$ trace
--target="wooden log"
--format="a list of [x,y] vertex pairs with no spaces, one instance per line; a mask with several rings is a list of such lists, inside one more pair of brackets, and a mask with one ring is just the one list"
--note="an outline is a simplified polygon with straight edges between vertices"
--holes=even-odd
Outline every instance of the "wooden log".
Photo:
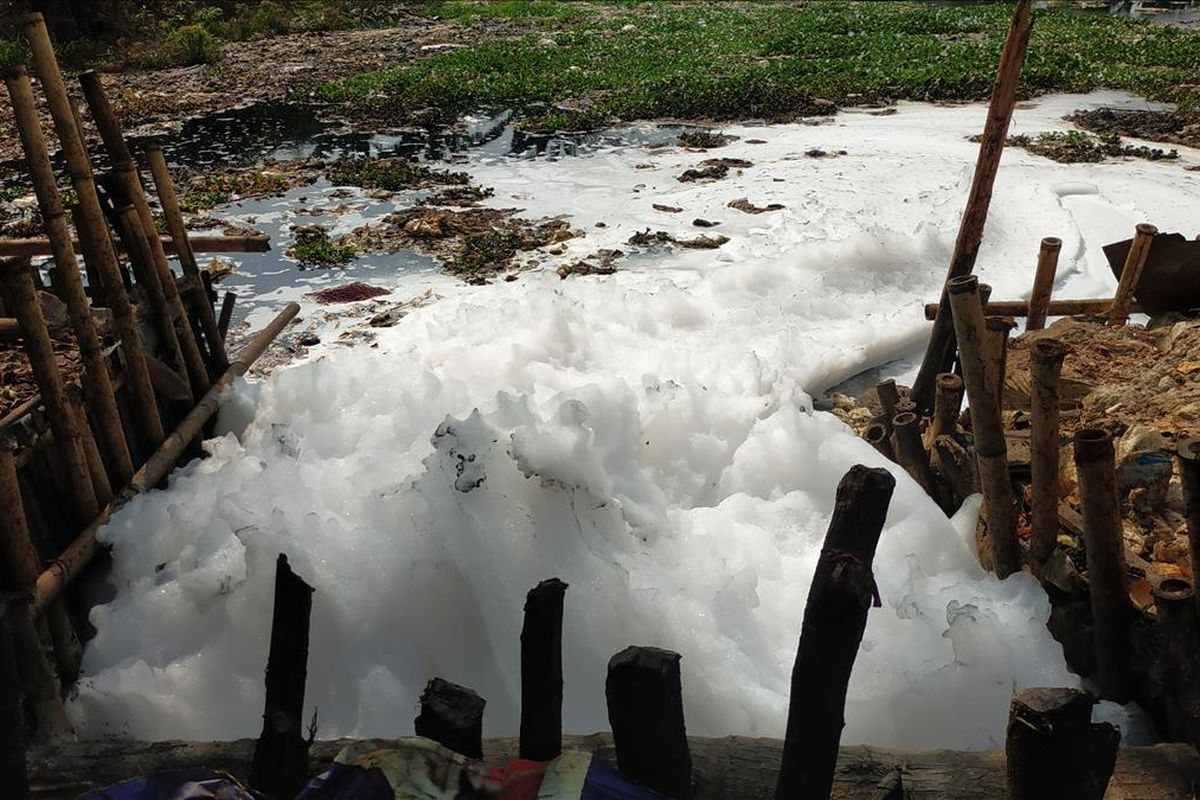
[[1083,691],[1067,688],[1037,688],[1018,691],[1012,699],[1006,744],[1008,792],[1005,796],[1010,800],[1102,800],[1110,781],[1118,755],[1120,731],[1109,723],[1091,723],[1091,711],[1096,699]]
[[33,606],[35,613],[39,613],[58,597],[66,585],[80,573],[100,548],[95,536],[113,513],[135,496],[152,488],[169,472],[188,445],[200,432],[203,426],[218,408],[221,395],[236,378],[241,376],[299,311],[299,305],[291,302],[270,324],[256,335],[231,363],[229,368],[131,479],[128,484],[100,514],[37,579]]
[[1021,561],[1007,457],[1007,448],[995,386],[990,384],[981,351],[987,333],[978,296],[978,282],[973,276],[952,279],[948,286],[964,379],[970,410],[980,482],[984,497],[983,521],[990,546],[995,572],[1002,578],[1021,570]]
[[1173,740],[1186,742],[1200,748],[1200,641],[1196,615],[1194,593],[1191,582],[1181,578],[1166,578],[1153,589],[1157,622],[1163,633],[1163,678],[1169,738]]
[[[159,771],[204,768],[224,770],[245,783],[255,740],[246,739],[230,742],[133,741],[117,739],[96,739],[54,746],[34,746],[27,757],[33,787],[39,800],[75,800],[81,793]],[[902,768],[905,789],[913,800],[996,800],[1006,793],[1005,751],[901,751],[872,746],[844,746],[839,753],[834,796],[841,800],[878,800],[879,781]],[[731,736],[716,738],[688,737],[695,768],[697,800],[759,800],[772,794],[778,772],[782,742],[776,739]],[[1200,777],[1200,754],[1186,744],[1161,744],[1150,747],[1121,748],[1110,786],[1109,800],[1194,800],[1193,786]],[[611,734],[564,735],[564,750],[592,753],[611,764],[615,759]],[[317,740],[310,751],[310,773],[314,776],[329,767],[337,753],[354,740]],[[517,738],[484,739],[484,759],[487,764],[504,765],[518,757]],[[376,740],[381,748],[390,745],[387,740]]]
[[482,758],[482,723],[486,701],[473,690],[435,677],[426,685],[420,700],[420,710],[414,724],[416,735],[433,740],[455,752],[476,759]]
[[183,374],[190,379],[194,398],[199,398],[211,384],[202,355],[187,317],[149,206],[146,199],[136,165],[127,147],[121,127],[109,104],[98,75],[93,71],[86,71],[79,77],[98,130],[113,163],[117,179],[127,202],[133,205],[137,223],[128,233],[134,239],[125,245],[132,262],[135,258],[144,263],[148,282],[152,279],[158,284],[150,290],[161,296],[174,330],[163,334],[181,359],[180,366],[187,368]]
[[889,426],[885,425],[882,421],[874,422],[865,429],[863,433],[863,438],[877,450],[881,455],[890,460],[894,460],[894,455],[891,442],[888,431]]
[[871,566],[896,481],[886,470],[855,465],[846,473],[839,485],[833,513],[807,599],[798,649],[791,678],[791,692],[782,761],[774,795],[777,800],[816,800],[830,797],[844,720],[844,706],[850,676],[866,625],[867,613],[878,594]]
[[1129,315],[1128,306],[1145,266],[1154,238],[1159,231],[1153,224],[1141,223],[1136,226],[1135,234],[1124,264],[1117,289],[1107,315],[1110,324],[1124,325]]
[[1060,432],[1059,427],[1059,378],[1066,351],[1065,345],[1057,339],[1043,338],[1033,342],[1031,356],[1032,393],[1031,402],[1031,483],[1032,497],[1031,520],[1032,535],[1031,544],[1033,560],[1040,568],[1056,549],[1060,526],[1058,521]]
[[27,800],[30,796],[29,779],[25,755],[26,742],[25,735],[26,724],[22,707],[21,683],[17,668],[16,646],[13,620],[19,614],[27,615],[24,609],[14,610],[15,602],[5,601],[0,603],[0,786],[4,787],[5,797],[14,800]]
[[893,421],[892,447],[897,462],[922,488],[930,497],[936,497],[936,488],[927,453],[923,445],[918,419],[915,413],[905,412],[896,415]]
[[83,386],[88,405],[96,418],[106,463],[114,481],[119,485],[126,483],[133,473],[132,460],[115,400],[115,392],[80,274],[78,261],[58,191],[29,77],[22,67],[8,73],[5,78],[26,159],[54,258],[56,287],[66,306],[84,367]]
[[1059,255],[1061,250],[1062,240],[1056,237],[1045,237],[1041,241],[1034,281],[1029,303],[1029,312],[1026,326],[1026,330],[1040,330],[1044,328],[1049,304],[1051,299]]
[[891,437],[893,430],[892,426],[894,418],[898,412],[897,408],[900,402],[898,389],[894,379],[887,379],[878,383],[876,389],[882,411],[881,418],[887,432],[887,436]]
[[613,656],[609,662],[606,683],[606,697],[609,721],[612,728],[618,768],[626,777],[674,800],[690,800],[692,796],[692,762],[686,735],[681,693],[680,654],[658,648],[631,646]]
[[528,593],[524,610],[524,623],[521,635],[521,683],[520,758],[536,761],[550,761],[561,755],[563,681],[562,658],[562,635],[564,596],[568,585],[556,577],[542,582]]
[[250,774],[250,787],[273,797],[291,798],[299,794],[307,781],[308,744],[304,737],[303,714],[313,588],[292,572],[286,555],[280,554],[277,559],[270,647],[266,672],[266,694],[263,729],[255,747]]
[[[1185,437],[1176,443],[1176,452],[1185,504],[1185,513],[1189,545],[1190,561],[1194,570],[1200,567],[1200,437]],[[1197,598],[1197,609],[1200,614],[1200,598]]]
[[[970,191],[947,275],[947,287],[951,280],[968,275],[973,271],[990,205],[993,187],[1017,95],[1019,78],[1032,27],[1031,0],[1018,0],[1002,54]],[[920,415],[927,414],[932,407],[936,375],[950,370],[954,355],[956,330],[948,306],[947,288],[943,288],[940,310],[936,317],[928,346],[912,391]]]
[[[1100,316],[1106,314],[1112,303],[1111,299],[1063,299],[1050,301],[1046,310],[1047,316]],[[1027,317],[1029,312],[1029,301],[990,301],[984,304],[985,315],[1016,317]],[[940,306],[936,303],[925,304],[924,311],[927,320],[935,319]],[[1142,313],[1141,306],[1134,302],[1128,305],[1129,313]]]
[[228,331],[231,321],[236,299],[236,295],[232,292],[225,292],[223,298],[218,321],[218,332],[223,341],[227,339]]
[[203,332],[211,366],[215,372],[222,372],[228,367],[228,360],[212,307],[204,293],[200,271],[189,243],[186,228],[164,154],[159,146],[151,145],[145,149],[167,225],[177,248],[179,261],[185,275],[191,284],[191,309]]
[[36,291],[24,265],[10,261],[0,262],[0,277],[14,300],[17,317],[25,333],[22,342],[41,395],[55,440],[55,446],[74,513],[82,525],[96,516],[100,508],[91,479],[78,422],[71,410]]
[[956,430],[966,385],[961,377],[953,373],[942,373],[937,376],[934,409],[929,428],[925,435],[926,448],[931,448],[934,441],[943,434],[953,434]]
[[1096,670],[1094,678],[1102,697],[1123,703],[1129,699],[1132,610],[1128,594],[1120,512],[1115,477],[1115,454],[1111,435],[1104,430],[1087,429],[1077,433],[1074,440],[1074,454],[1082,509],[1083,529],[1095,642]]
[[25,28],[52,118],[61,143],[67,169],[80,202],[72,214],[86,256],[90,255],[89,266],[94,267],[107,302],[112,311],[115,331],[123,346],[135,420],[146,447],[158,447],[164,436],[161,420],[146,367],[144,348],[124,285],[121,272],[99,201],[87,153],[77,119],[56,60],[43,17],[35,11],[26,17]]
[[[189,235],[188,241],[193,253],[264,253],[270,251],[270,239],[266,234],[232,235]],[[0,256],[9,257],[31,257],[51,255],[53,251],[51,241],[46,238],[0,238]],[[177,255],[177,249],[171,236],[159,236],[165,255]],[[78,251],[79,245],[77,240],[72,240],[72,247]]]

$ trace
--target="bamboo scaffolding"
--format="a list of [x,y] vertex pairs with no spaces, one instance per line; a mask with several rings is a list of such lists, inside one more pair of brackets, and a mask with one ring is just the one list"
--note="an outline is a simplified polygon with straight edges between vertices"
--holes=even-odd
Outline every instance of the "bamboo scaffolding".
[[148,287],[149,291],[163,298],[153,303],[163,306],[174,328],[161,334],[178,354],[177,365],[185,369],[180,373],[191,382],[194,397],[199,398],[211,383],[198,345],[178,291],[163,244],[158,235],[136,166],[125,142],[121,127],[107,100],[97,73],[88,70],[79,77],[93,117],[127,200],[132,205],[136,221],[123,222],[127,251],[136,268],[139,262],[144,262],[145,282],[158,285]]
[[112,311],[115,330],[123,345],[136,423],[147,447],[157,447],[165,435],[145,362],[145,351],[121,276],[121,272],[99,201],[87,153],[67,90],[57,63],[42,13],[34,12],[26,17],[25,29],[54,124],[59,136],[68,171],[80,202],[73,215],[86,256],[91,255],[108,304]]
[[1107,314],[1110,324],[1124,325],[1129,315],[1129,305],[1141,276],[1148,257],[1151,246],[1158,231],[1154,225],[1147,223],[1141,223],[1136,226],[1134,237],[1120,276],[1119,284]]
[[[1049,301],[1046,310],[1047,316],[1055,317],[1062,316],[1105,316],[1112,304],[1112,299],[1064,299]],[[1027,317],[1029,313],[1029,301],[990,301],[984,304],[984,315],[1014,317]],[[924,310],[925,318],[930,321],[935,318],[939,307],[937,303],[925,304]],[[1141,307],[1135,302],[1130,302],[1127,306],[1128,313],[1143,313]]]
[[133,474],[132,461],[117,407],[114,388],[83,285],[76,254],[58,192],[28,74],[22,67],[9,72],[5,79],[35,192],[53,251],[57,289],[66,305],[84,367],[83,386],[87,402],[96,419],[107,465],[115,482],[123,485]]
[[47,607],[93,558],[100,547],[95,535],[112,514],[135,496],[150,489],[168,473],[184,450],[218,408],[222,393],[260,357],[267,347],[300,310],[298,304],[290,303],[270,324],[256,335],[237,356],[223,375],[213,385],[171,435],[164,440],[157,450],[142,466],[128,484],[100,514],[38,578],[33,605],[34,613],[39,613]]
[[1066,349],[1062,341],[1043,337],[1033,344],[1031,355],[1032,392],[1031,453],[1031,480],[1032,500],[1031,517],[1032,537],[1031,542],[1033,561],[1040,567],[1051,555],[1056,547],[1059,528],[1058,514],[1059,492],[1059,377]]
[[[270,241],[267,235],[226,236],[222,235],[189,235],[188,240],[194,253],[264,253],[270,251]],[[0,238],[0,256],[16,257],[21,256],[33,257],[53,254],[53,245],[48,238]],[[165,255],[177,255],[177,250],[174,241],[170,236],[159,236]],[[73,239],[72,244],[76,250],[79,246],[78,241]]]
[[971,414],[979,476],[984,498],[983,520],[991,544],[992,560],[997,573],[1002,579],[1022,569],[1007,457],[1007,447],[995,388],[988,380],[988,372],[981,353],[987,334],[978,295],[978,280],[971,275],[951,280],[947,287],[953,315],[965,386]]
[[1056,237],[1045,237],[1041,241],[1034,281],[1029,303],[1029,312],[1026,326],[1027,330],[1040,330],[1044,327],[1053,288],[1062,241]]
[[228,359],[212,306],[207,297],[199,268],[189,244],[186,229],[171,176],[163,153],[160,147],[153,145],[146,148],[146,152],[161,206],[178,253],[179,262],[190,285],[190,294],[193,314],[200,324],[208,351],[210,366],[215,372],[223,372],[228,366]]

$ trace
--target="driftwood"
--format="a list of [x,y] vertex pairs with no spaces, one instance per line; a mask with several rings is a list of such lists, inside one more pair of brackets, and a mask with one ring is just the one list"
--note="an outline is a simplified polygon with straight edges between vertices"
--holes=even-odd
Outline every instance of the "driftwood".
[[[39,800],[73,800],[84,791],[162,770],[205,767],[224,770],[244,781],[255,743],[253,738],[229,742],[207,742],[99,740],[31,748],[27,754],[33,797]],[[843,746],[834,777],[834,796],[841,800],[878,800],[880,783],[901,769],[908,800],[996,800],[1005,796],[1006,762],[1003,750],[973,752],[941,751],[909,752],[862,746]],[[759,800],[772,795],[780,762],[781,740],[733,736],[718,738],[688,737],[693,762],[696,800]],[[1187,744],[1162,745],[1120,749],[1106,798],[1110,800],[1193,800],[1193,784],[1200,780],[1200,755]],[[564,750],[590,752],[616,764],[611,734],[601,733],[586,736],[564,735]],[[316,741],[310,751],[310,775],[326,770],[338,752],[353,740]],[[517,757],[518,739],[514,737],[484,740],[484,762],[502,765]]]
[[[270,239],[265,233],[233,236],[217,235],[188,235],[188,241],[194,253],[261,253],[270,251]],[[0,256],[16,257],[52,255],[53,251],[51,240],[44,238],[0,238]],[[166,255],[177,255],[177,249],[171,236],[161,236],[160,240]],[[73,247],[78,251],[79,245],[77,240],[72,240]]]

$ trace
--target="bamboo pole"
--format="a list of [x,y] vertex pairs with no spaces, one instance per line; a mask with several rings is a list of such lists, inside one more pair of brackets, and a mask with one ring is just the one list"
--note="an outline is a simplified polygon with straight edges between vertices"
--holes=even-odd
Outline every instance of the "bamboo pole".
[[116,403],[114,389],[83,285],[76,254],[57,187],[28,74],[23,67],[7,73],[5,79],[35,192],[53,251],[57,287],[66,305],[84,367],[83,386],[88,404],[96,418],[108,468],[117,484],[124,484],[133,473],[132,461]]
[[[975,265],[992,196],[993,186],[1016,100],[1019,78],[1032,28],[1032,0],[1018,0],[1001,57],[974,175],[947,276],[947,281],[971,274]],[[932,406],[936,375],[950,370],[954,355],[956,330],[947,303],[947,292],[944,286],[941,297],[941,308],[936,317],[928,346],[912,391],[920,415],[926,414]]]
[[[270,239],[264,234],[237,236],[213,235],[196,235],[187,237],[193,253],[264,253],[270,251]],[[33,257],[53,254],[53,244],[46,238],[0,238],[0,256],[26,256]],[[165,255],[177,255],[177,250],[174,241],[170,236],[159,236]],[[76,250],[79,246],[78,240],[71,243]]]
[[1175,741],[1186,741],[1194,747],[1200,746],[1200,641],[1197,637],[1197,624],[1194,593],[1191,582],[1181,578],[1166,578],[1153,589],[1158,627],[1163,633],[1163,674],[1169,738]]
[[218,320],[218,331],[222,341],[226,340],[236,300],[236,295],[232,292],[226,292],[224,295]]
[[[1176,452],[1180,469],[1181,483],[1185,501],[1185,511],[1188,533],[1190,561],[1194,575],[1200,570],[1200,437],[1187,437],[1177,442]],[[1200,598],[1197,598],[1197,612],[1200,613]]]
[[1050,302],[1062,243],[1061,239],[1054,237],[1045,237],[1041,241],[1034,281],[1029,303],[1029,313],[1026,325],[1026,330],[1040,330],[1044,328],[1048,306]]
[[35,12],[26,16],[25,29],[54,124],[59,136],[68,171],[80,202],[73,215],[86,254],[93,256],[104,294],[113,314],[114,328],[123,346],[136,423],[147,447],[157,447],[164,435],[158,408],[146,367],[144,348],[124,285],[117,259],[99,201],[87,153],[67,90],[57,63],[42,14]]
[[894,379],[887,379],[877,384],[876,390],[882,411],[881,418],[887,432],[887,436],[891,437],[893,430],[893,420],[897,413],[900,400],[897,386]]
[[1141,223],[1136,226],[1135,233],[1120,278],[1117,289],[1108,312],[1109,324],[1124,325],[1128,317],[1130,304],[1146,263],[1153,241],[1158,232],[1154,225],[1147,223]]
[[1074,452],[1080,495],[1089,588],[1088,593],[1092,611],[1096,658],[1095,680],[1103,698],[1123,703],[1128,699],[1130,682],[1131,610],[1126,581],[1126,569],[1121,521],[1115,477],[1115,454],[1111,435],[1104,430],[1088,429],[1075,434]]
[[174,329],[160,333],[178,355],[177,365],[184,368],[183,375],[191,381],[194,398],[201,396],[211,383],[198,345],[184,308],[161,240],[158,235],[136,166],[125,142],[121,127],[107,100],[97,73],[88,70],[79,77],[91,111],[127,201],[132,203],[137,224],[128,221],[123,224],[127,251],[136,268],[139,260],[144,262],[145,282],[158,285],[148,287],[150,292],[163,298],[154,304],[164,306]]
[[[980,491],[976,463],[971,454],[952,436],[943,434],[935,439],[933,445],[933,462],[950,491],[951,497],[947,510],[956,510],[967,497]],[[990,562],[990,554],[980,554],[986,557]]]
[[984,498],[983,521],[991,543],[992,559],[997,573],[1002,579],[1022,568],[1007,458],[1007,448],[995,387],[990,384],[981,351],[987,333],[978,296],[978,280],[971,275],[951,280],[948,285],[949,301],[953,308],[953,316],[974,436],[979,476]]
[[920,422],[915,413],[905,412],[896,415],[893,421],[892,447],[896,460],[930,497],[936,497],[936,488],[927,454],[923,445],[919,426]]
[[1003,398],[1006,375],[1006,364],[1009,335],[1016,324],[1010,317],[989,316],[985,318],[986,335],[984,353],[988,384],[994,388],[998,408],[1003,409]]
[[[1099,316],[1106,315],[1112,303],[1112,299],[1074,299],[1050,300],[1046,310],[1047,316],[1053,317],[1064,316]],[[1029,301],[990,301],[983,306],[985,315],[1013,317],[1027,317],[1029,312]],[[927,320],[934,319],[938,311],[939,305],[935,303],[925,304],[924,313]],[[1127,305],[1128,313],[1142,313],[1141,307],[1134,301]]]
[[216,373],[224,371],[228,365],[228,360],[212,307],[206,295],[200,271],[189,243],[186,228],[164,154],[159,146],[151,145],[145,149],[161,205],[170,231],[177,248],[179,261],[186,277],[190,283],[190,294],[193,313],[199,321],[209,353],[210,365]]
[[954,373],[942,373],[937,376],[934,409],[929,428],[925,436],[926,446],[930,448],[939,435],[952,434],[956,431],[965,388],[963,379]]
[[1031,443],[1032,500],[1031,517],[1033,562],[1041,567],[1054,551],[1060,526],[1058,522],[1060,433],[1059,428],[1059,377],[1067,347],[1057,339],[1043,338],[1033,343],[1031,355],[1032,397]]
[[222,393],[260,357],[267,347],[300,310],[298,304],[290,303],[270,324],[256,335],[231,363],[229,368],[196,405],[171,435],[164,440],[157,450],[142,466],[127,485],[101,513],[38,578],[33,605],[35,613],[39,613],[62,592],[66,585],[80,573],[101,547],[95,535],[116,511],[134,497],[154,487],[169,471],[188,445],[218,408]]
[[882,455],[889,460],[894,460],[894,455],[890,438],[888,431],[888,427],[880,420],[869,425],[862,434],[864,439]]
[[75,417],[80,431],[84,453],[88,465],[93,487],[99,505],[104,506],[111,501],[113,494],[110,481],[96,441],[93,435],[79,386],[67,385],[66,390],[72,413]]

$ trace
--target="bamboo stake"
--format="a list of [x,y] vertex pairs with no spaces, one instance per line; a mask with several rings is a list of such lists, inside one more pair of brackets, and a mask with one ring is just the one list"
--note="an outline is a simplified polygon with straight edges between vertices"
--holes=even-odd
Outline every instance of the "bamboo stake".
[[865,429],[862,435],[864,439],[882,455],[889,460],[894,460],[894,455],[890,438],[888,431],[888,427],[882,421],[874,422]]
[[218,321],[218,331],[222,340],[226,340],[236,300],[236,295],[232,292],[226,292],[223,298],[222,304]]
[[129,229],[126,239],[126,249],[136,269],[137,259],[145,260],[148,252],[146,281],[157,284],[148,290],[160,296],[175,329],[161,334],[166,342],[174,342],[172,349],[182,358],[176,364],[185,368],[184,378],[190,378],[194,397],[200,397],[210,384],[203,357],[186,314],[161,240],[158,235],[136,166],[125,142],[121,127],[107,100],[97,73],[90,71],[81,74],[80,79],[94,119],[128,202],[132,203],[137,221],[136,227],[127,222],[123,226]]
[[1186,741],[1195,747],[1200,745],[1200,641],[1197,637],[1197,625],[1193,587],[1187,579],[1169,578],[1161,581],[1153,590],[1158,625],[1163,634],[1163,674],[1169,737],[1176,741]]
[[94,491],[101,507],[111,501],[113,495],[111,485],[98,447],[92,432],[86,409],[83,403],[79,387],[69,384],[66,389],[72,413],[75,417],[80,431],[85,457],[87,461]]
[[229,364],[212,306],[206,296],[199,268],[188,240],[186,227],[180,209],[173,182],[161,147],[152,145],[145,148],[158,194],[168,226],[178,251],[178,258],[184,273],[190,284],[190,293],[193,313],[199,321],[209,353],[210,364],[216,372],[223,372]]
[[1042,338],[1033,344],[1031,353],[1032,399],[1031,441],[1032,503],[1031,516],[1033,561],[1040,567],[1051,555],[1056,547],[1059,528],[1058,514],[1059,492],[1059,377],[1067,347],[1058,339]]
[[1129,311],[1128,307],[1133,296],[1147,260],[1152,243],[1158,232],[1154,225],[1147,223],[1141,223],[1136,226],[1135,232],[1108,315],[1109,323],[1115,325],[1124,325],[1128,317]]
[[1075,434],[1074,452],[1080,495],[1089,588],[1088,593],[1092,610],[1096,658],[1095,681],[1104,698],[1123,703],[1129,698],[1131,610],[1126,581],[1126,570],[1121,521],[1115,477],[1115,454],[1111,435],[1104,430],[1088,429]]
[[[1180,469],[1181,483],[1185,501],[1185,510],[1188,532],[1190,562],[1194,575],[1200,570],[1200,437],[1187,437],[1177,442],[1176,452]],[[1200,598],[1197,598],[1197,612],[1200,613]]]
[[77,119],[57,63],[42,14],[35,11],[26,17],[25,29],[70,175],[80,202],[73,215],[86,254],[92,254],[108,304],[113,312],[114,327],[123,347],[136,420],[147,447],[157,447],[164,435],[161,420],[145,362],[145,352],[127,294],[122,289],[124,282],[99,201],[86,149],[77,123]]
[[937,376],[934,410],[930,425],[925,437],[927,447],[932,447],[932,443],[942,434],[953,434],[956,430],[965,388],[962,377],[951,373],[942,373]]
[[897,413],[900,400],[897,386],[894,379],[887,379],[878,383],[876,389],[882,411],[881,418],[887,432],[887,436],[891,437],[893,430],[893,420]]
[[893,421],[892,447],[897,461],[930,497],[935,497],[936,488],[927,455],[922,442],[918,419],[915,413],[904,412],[896,415]]
[[[933,446],[933,459],[935,466],[950,490],[951,497],[947,510],[956,510],[967,497],[980,491],[976,463],[968,451],[951,436],[943,434],[935,439]],[[983,553],[984,557],[990,562],[990,554]]]
[[152,488],[166,475],[183,452],[218,408],[222,393],[260,357],[267,347],[300,310],[298,304],[290,303],[271,323],[253,338],[231,363],[229,368],[196,405],[169,437],[164,440],[157,450],[142,466],[127,485],[101,513],[37,579],[33,608],[35,613],[39,613],[58,596],[69,582],[79,575],[100,548],[95,535],[113,513],[134,497]]
[[[971,274],[975,265],[990,204],[994,183],[1016,100],[1019,78],[1032,27],[1031,0],[1018,0],[1002,54],[971,187],[946,281]],[[956,331],[947,302],[947,292],[944,286],[941,298],[941,309],[936,316],[931,336],[912,394],[920,415],[926,414],[932,406],[936,374],[949,371],[954,356]]]
[[133,473],[132,461],[116,403],[114,389],[83,285],[77,258],[57,188],[28,75],[23,67],[9,72],[5,79],[42,216],[53,250],[57,286],[66,305],[84,366],[83,385],[87,401],[97,420],[104,453],[113,478],[119,484],[124,484]]
[[[270,239],[264,233],[240,236],[210,235],[189,236],[188,241],[194,253],[264,253],[270,251]],[[0,240],[0,256],[27,256],[32,257],[53,254],[53,246],[48,238],[6,238]],[[169,236],[159,236],[165,255],[176,255],[177,251],[173,239]],[[78,249],[79,245],[77,241],[72,241],[73,248]]]
[[1029,314],[1026,326],[1026,330],[1041,330],[1044,326],[1047,314],[1047,309],[1051,299],[1062,240],[1056,237],[1044,237],[1041,242],[1034,281],[1029,303]]
[[1006,365],[1009,334],[1016,324],[1011,318],[988,316],[985,320],[986,335],[984,352],[988,383],[994,388],[998,408],[1003,409],[1003,401],[1006,373]]
[[[1106,315],[1113,301],[1109,299],[1064,299],[1049,301],[1046,310],[1047,316],[1055,317],[1062,316],[1097,316]],[[985,315],[1016,317],[1027,317],[1029,312],[1029,301],[990,301],[984,304]],[[938,303],[929,303],[924,306],[924,315],[927,320],[932,320],[936,317],[939,307]],[[1127,306],[1128,313],[1142,313],[1141,307],[1135,302],[1130,302]]]
[[991,542],[992,558],[996,572],[1002,579],[1022,569],[1007,458],[1007,448],[995,387],[990,384],[981,352],[987,334],[978,295],[978,280],[971,275],[951,280],[947,287],[953,315],[966,391],[969,402],[979,475],[984,497],[983,522]]

